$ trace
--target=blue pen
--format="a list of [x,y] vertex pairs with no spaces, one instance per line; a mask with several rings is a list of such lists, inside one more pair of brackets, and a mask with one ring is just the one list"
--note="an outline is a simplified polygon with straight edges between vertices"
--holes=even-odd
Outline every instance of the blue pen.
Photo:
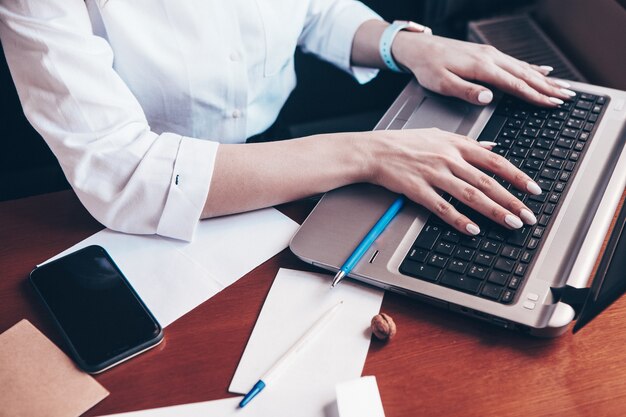
[[279,373],[283,369],[291,363],[301,352],[324,328],[336,314],[343,304],[343,301],[341,301],[325,312],[288,350],[288,351],[279,358],[274,364],[256,383],[253,387],[244,397],[239,404],[240,409],[244,407],[266,387]]
[[371,246],[397,214],[402,208],[405,202],[404,196],[399,196],[381,217],[363,239],[337,273],[334,278],[331,286],[335,287],[344,277],[348,275]]

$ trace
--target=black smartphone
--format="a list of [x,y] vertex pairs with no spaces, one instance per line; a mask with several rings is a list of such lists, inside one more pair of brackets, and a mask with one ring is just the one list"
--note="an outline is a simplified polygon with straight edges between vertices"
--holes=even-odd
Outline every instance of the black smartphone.
[[30,281],[52,315],[68,345],[70,351],[77,364],[84,370],[90,373],[99,373],[160,343],[163,338],[162,328],[103,247],[93,245],[79,250],[36,268],[30,273]]

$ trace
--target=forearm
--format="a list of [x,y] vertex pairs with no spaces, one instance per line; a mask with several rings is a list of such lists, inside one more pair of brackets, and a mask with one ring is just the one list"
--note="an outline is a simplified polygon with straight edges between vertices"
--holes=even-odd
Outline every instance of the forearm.
[[217,154],[209,193],[202,214],[202,218],[212,217],[263,208],[317,194],[352,183],[367,181],[370,170],[368,149],[364,135],[358,133],[317,135],[293,140],[255,144],[220,145]]
[[355,34],[352,46],[351,61],[353,65],[358,66],[377,68],[386,68],[380,56],[379,49],[379,43],[383,32],[390,23],[380,20],[368,20],[361,25]]

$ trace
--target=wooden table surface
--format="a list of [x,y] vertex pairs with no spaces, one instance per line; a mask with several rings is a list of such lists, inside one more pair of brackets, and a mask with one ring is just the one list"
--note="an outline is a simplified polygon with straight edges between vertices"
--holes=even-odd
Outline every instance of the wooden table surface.
[[[621,299],[574,337],[570,332],[557,339],[536,339],[485,324],[387,292],[381,309],[395,319],[399,329],[396,336],[388,345],[372,340],[363,375],[376,375],[387,417],[404,416],[626,416],[626,298]],[[164,343],[152,350],[95,377],[112,394],[86,414],[90,416],[230,397],[227,389],[266,295],[279,268],[312,269],[285,250],[166,328]],[[26,281],[28,274],[35,265],[103,228],[85,211],[71,190],[0,203],[0,333],[25,317],[59,345],[59,334]],[[300,223],[312,207],[312,202],[300,202],[279,208]]]

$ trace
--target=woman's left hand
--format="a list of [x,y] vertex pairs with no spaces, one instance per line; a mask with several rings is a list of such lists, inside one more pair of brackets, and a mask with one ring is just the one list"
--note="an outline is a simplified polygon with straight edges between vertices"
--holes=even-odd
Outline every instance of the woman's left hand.
[[545,77],[552,68],[533,65],[516,59],[499,51],[492,46],[473,43],[419,33],[403,31],[398,34],[392,46],[392,52],[397,62],[411,71],[422,86],[439,93],[460,98],[475,104],[484,105],[492,102],[493,94],[487,87],[471,81],[490,84],[503,91],[540,106],[554,107],[575,95],[566,82]]

